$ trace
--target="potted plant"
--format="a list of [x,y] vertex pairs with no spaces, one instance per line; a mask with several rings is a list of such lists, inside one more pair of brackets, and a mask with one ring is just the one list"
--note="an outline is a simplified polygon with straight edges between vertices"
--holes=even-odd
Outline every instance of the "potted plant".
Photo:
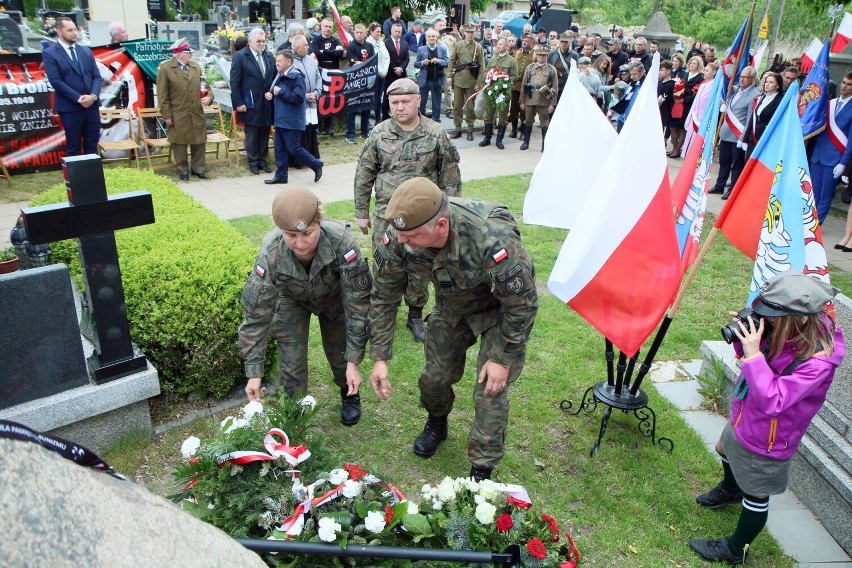
[[0,274],[3,274],[18,271],[20,267],[20,261],[13,248],[10,247],[0,252]]

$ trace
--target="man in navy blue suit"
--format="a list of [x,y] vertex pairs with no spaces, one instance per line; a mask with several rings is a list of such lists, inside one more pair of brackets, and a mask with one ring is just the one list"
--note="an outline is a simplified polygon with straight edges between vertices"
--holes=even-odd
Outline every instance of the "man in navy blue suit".
[[810,171],[820,224],[825,221],[834,195],[836,183],[848,164],[852,149],[848,139],[852,134],[852,108],[846,108],[852,104],[852,72],[847,72],[842,81],[840,88],[840,97],[830,100],[827,113],[825,130],[818,136],[810,161]]
[[234,54],[230,76],[232,106],[237,112],[237,119],[244,124],[246,156],[250,172],[257,175],[261,169],[268,173],[272,171],[267,161],[269,150],[269,136],[273,113],[273,105],[271,101],[267,101],[264,95],[277,74],[273,55],[266,48],[266,34],[262,28],[256,27],[248,33],[248,46]]
[[83,154],[96,154],[100,133],[99,96],[101,88],[101,77],[94,56],[89,48],[76,45],[78,38],[78,31],[75,22],[69,18],[59,16],[56,20],[55,26],[59,41],[45,50],[43,54],[43,64],[49,81],[54,90],[54,110],[59,114],[66,137],[66,151],[68,156],[81,155],[81,139]]

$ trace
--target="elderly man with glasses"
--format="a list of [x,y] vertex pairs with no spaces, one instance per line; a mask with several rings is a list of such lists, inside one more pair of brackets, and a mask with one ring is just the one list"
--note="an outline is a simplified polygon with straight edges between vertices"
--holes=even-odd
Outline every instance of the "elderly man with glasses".
[[[744,150],[737,146],[737,141],[741,138],[753,100],[758,94],[756,87],[756,70],[752,67],[748,66],[743,68],[739,76],[739,86],[736,92],[732,94],[723,109],[725,114],[719,140],[719,173],[715,184],[708,194],[724,194],[722,199],[727,199],[731,188],[735,185],[744,167],[746,159]],[[726,190],[725,186],[730,174],[730,184]]]

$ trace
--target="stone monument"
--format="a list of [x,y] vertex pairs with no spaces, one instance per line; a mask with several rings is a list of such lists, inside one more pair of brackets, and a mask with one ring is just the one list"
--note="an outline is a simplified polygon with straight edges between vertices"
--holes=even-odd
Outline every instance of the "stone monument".
[[681,38],[676,34],[672,33],[671,28],[664,13],[662,12],[656,12],[651,17],[648,23],[639,35],[646,38],[648,41],[655,40],[659,43],[659,49],[661,56],[666,57],[672,54],[676,43]]

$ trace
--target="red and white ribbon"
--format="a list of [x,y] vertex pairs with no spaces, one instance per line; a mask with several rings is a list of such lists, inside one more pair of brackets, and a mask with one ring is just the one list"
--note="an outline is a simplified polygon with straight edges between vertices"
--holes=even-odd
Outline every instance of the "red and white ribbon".
[[490,69],[486,72],[484,84],[480,90],[476,91],[469,97],[465,101],[462,108],[465,108],[467,104],[484,90],[488,88],[494,82],[501,79],[509,79],[510,77],[508,74],[502,71],[497,67]]
[[264,445],[268,453],[253,451],[237,451],[218,457],[219,466],[229,463],[240,465],[257,461],[275,461],[282,458],[289,464],[294,467],[309,458],[311,453],[304,445],[290,446],[287,434],[280,429],[272,428],[265,437]]
[[847,137],[840,127],[837,124],[835,119],[837,98],[836,98],[829,101],[827,128],[827,133],[829,138],[837,150],[842,154],[845,152],[848,141]]

